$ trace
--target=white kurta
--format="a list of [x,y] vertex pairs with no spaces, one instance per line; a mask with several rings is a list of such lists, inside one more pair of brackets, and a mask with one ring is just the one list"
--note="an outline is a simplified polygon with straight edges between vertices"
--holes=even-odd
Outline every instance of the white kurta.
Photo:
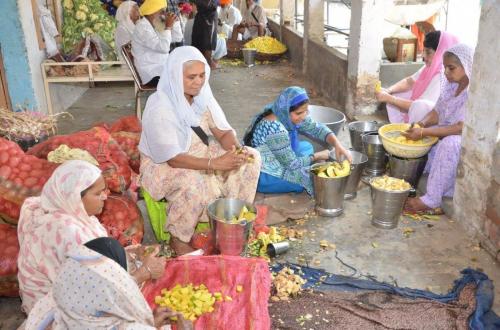
[[142,18],[137,22],[132,39],[132,53],[134,57],[134,63],[141,79],[142,83],[146,83],[155,77],[160,75],[164,65],[165,65],[170,49],[170,45],[172,38],[170,30],[165,30],[161,32],[156,31],[151,23],[146,18]]
[[[261,24],[265,28],[267,24],[267,18],[264,10],[262,6],[255,4],[253,4],[249,9],[244,12],[243,22],[254,24],[257,23]],[[258,37],[258,28],[254,26],[246,28],[242,39],[252,39]]]
[[218,26],[218,32],[224,34],[228,37],[231,37],[234,25],[240,24],[242,20],[242,16],[240,12],[235,6],[231,5],[220,9],[219,18],[223,26]]
[[173,26],[172,29],[172,42],[174,43],[183,42],[184,40],[183,28],[180,19],[175,21]]

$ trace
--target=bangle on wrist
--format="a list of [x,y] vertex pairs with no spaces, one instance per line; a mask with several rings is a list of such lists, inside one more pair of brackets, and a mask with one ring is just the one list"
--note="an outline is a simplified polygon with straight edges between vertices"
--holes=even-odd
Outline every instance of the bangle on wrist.
[[208,160],[207,169],[208,171],[212,170],[212,166],[211,165],[212,158],[210,156]]
[[145,269],[147,270],[149,274],[149,278],[152,279],[152,273],[150,269],[147,265],[144,265]]

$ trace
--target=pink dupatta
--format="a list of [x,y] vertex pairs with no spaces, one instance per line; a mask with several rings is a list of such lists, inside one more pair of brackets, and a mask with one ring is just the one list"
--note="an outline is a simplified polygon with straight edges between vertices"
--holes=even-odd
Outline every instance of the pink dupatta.
[[419,77],[415,82],[412,91],[411,100],[415,100],[419,98],[425,91],[428,86],[435,75],[440,74],[443,64],[443,55],[445,51],[459,42],[457,37],[445,31],[441,31],[439,43],[430,66],[426,66],[422,71]]
[[44,186],[40,197],[27,198],[22,207],[20,219],[18,225],[18,234],[20,249],[18,260],[18,277],[24,312],[28,313],[36,302],[49,291],[67,252],[76,246],[95,238],[108,236],[105,228],[101,225],[96,217],[87,215],[81,199],[81,192],[91,186],[101,176],[101,171],[95,166],[87,162],[78,160],[72,160],[66,162],[57,168]]

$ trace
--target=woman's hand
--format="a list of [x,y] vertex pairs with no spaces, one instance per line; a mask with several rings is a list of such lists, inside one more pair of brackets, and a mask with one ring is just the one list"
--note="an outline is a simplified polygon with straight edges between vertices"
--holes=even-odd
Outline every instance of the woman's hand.
[[173,311],[166,307],[157,307],[153,312],[154,322],[155,328],[160,328],[167,324],[171,323],[170,319],[176,316],[177,320],[176,323],[177,329],[182,330],[190,330],[194,329],[193,324],[191,321],[185,319],[181,313]]
[[382,102],[387,102],[394,97],[385,90],[382,90],[378,92],[375,92],[375,94],[377,101]]
[[401,133],[401,135],[405,136],[408,139],[415,140],[419,140],[423,138],[423,128],[417,128],[415,127]]
[[339,162],[340,161],[344,158],[348,160],[351,164],[352,162],[352,156],[350,152],[342,146],[340,142],[337,141],[336,145],[335,143],[335,152],[336,158]]
[[231,149],[224,154],[212,160],[212,168],[215,170],[229,171],[237,169],[247,162],[248,154],[247,156],[247,151],[242,152],[238,154],[236,147],[233,145]]
[[318,161],[329,160],[329,151],[330,150],[327,149],[314,153],[313,157],[313,161]]
[[163,274],[165,269],[166,260],[167,259],[163,257],[159,257],[155,256],[159,253],[161,247],[157,246],[156,246],[153,252],[152,252],[147,256],[144,258],[142,267],[140,268],[145,268],[150,274],[151,279],[156,279],[160,278]]

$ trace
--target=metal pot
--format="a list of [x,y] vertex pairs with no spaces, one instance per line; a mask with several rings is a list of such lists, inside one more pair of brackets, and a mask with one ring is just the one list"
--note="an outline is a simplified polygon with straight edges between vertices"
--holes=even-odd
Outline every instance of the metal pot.
[[421,176],[424,170],[427,160],[427,155],[423,157],[413,159],[409,159],[397,157],[389,154],[389,163],[390,175],[396,178],[403,179],[409,183],[414,187],[416,187]]
[[383,126],[383,123],[379,123],[375,121],[355,121],[348,124],[349,133],[350,135],[351,145],[354,150],[360,152],[364,152],[363,147],[362,139],[362,135],[369,133],[376,133],[381,126]]
[[[309,105],[309,115],[315,122],[325,124],[336,136],[346,121],[345,115],[340,111],[330,107],[321,106],[317,105]],[[325,149],[330,146],[324,141],[315,140],[305,136],[302,137],[312,143],[315,151],[320,151]]]
[[257,214],[257,210],[253,204],[249,204],[242,200],[229,198],[220,198],[209,204],[207,210],[211,230],[212,229],[215,239],[216,248],[224,255],[245,255],[248,241],[253,225],[253,221],[245,221],[237,223],[231,223],[229,222],[235,215],[237,218],[241,210],[245,205],[249,211]]
[[[320,177],[311,171],[311,174],[313,178],[314,192],[316,204],[316,209],[320,215],[324,216],[333,217],[343,214],[344,193],[349,176],[337,178],[326,178]],[[311,166],[311,170],[312,170],[319,166],[325,165],[325,163],[318,163]]]
[[[376,188],[371,185],[372,215],[372,225],[379,228],[386,229],[391,229],[397,227],[404,205],[409,193],[410,189],[403,191],[389,191]],[[376,178],[372,178],[370,182]]]
[[[351,171],[347,181],[344,197],[345,200],[349,200],[355,198],[357,195],[358,186],[363,172],[368,161],[368,157],[364,154],[353,150],[349,150],[352,156]],[[336,159],[334,149],[330,153],[330,158],[334,160]]]
[[382,174],[386,171],[386,167],[388,159],[386,152],[380,139],[378,133],[369,133],[362,136],[364,152],[368,156],[368,161],[366,165],[365,172],[369,175],[373,176],[377,176]]

